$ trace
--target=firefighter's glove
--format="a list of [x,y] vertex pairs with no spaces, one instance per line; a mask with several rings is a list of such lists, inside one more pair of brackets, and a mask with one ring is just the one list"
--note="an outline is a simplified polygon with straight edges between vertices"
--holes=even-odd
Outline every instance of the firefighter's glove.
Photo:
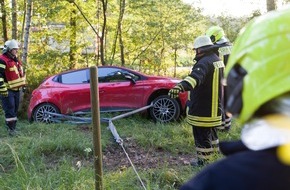
[[1,93],[0,91],[0,95],[3,97],[8,97],[8,91],[2,91]]
[[184,90],[181,84],[177,84],[177,85],[173,87],[173,88],[169,90],[168,95],[169,96],[171,97],[169,98],[174,98],[172,99],[178,98],[180,92],[183,92]]

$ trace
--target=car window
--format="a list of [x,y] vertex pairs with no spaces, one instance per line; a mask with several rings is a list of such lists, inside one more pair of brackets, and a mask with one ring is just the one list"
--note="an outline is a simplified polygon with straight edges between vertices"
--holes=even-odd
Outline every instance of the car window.
[[[107,82],[118,82],[127,81],[130,79],[135,81],[140,80],[140,76],[133,73],[129,71],[119,68],[109,68],[105,67],[107,68],[98,68],[98,80],[100,83]],[[78,70],[56,76],[53,80],[60,83],[67,84],[80,84],[89,83],[90,81],[90,76],[89,69],[84,69],[82,70]]]
[[58,79],[58,82],[60,82],[64,84],[78,84],[89,83],[89,74],[88,69],[84,70],[80,70],[67,73],[60,75]]
[[139,76],[132,73],[126,70],[118,68],[99,68],[98,71],[98,79],[100,83],[105,82],[117,82],[128,81],[128,75],[131,79],[135,80],[137,80],[140,78]]

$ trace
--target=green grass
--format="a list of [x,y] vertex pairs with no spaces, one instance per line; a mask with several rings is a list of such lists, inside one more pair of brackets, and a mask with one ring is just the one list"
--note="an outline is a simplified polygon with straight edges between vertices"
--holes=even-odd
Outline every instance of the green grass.
[[[20,190],[24,189],[35,190],[52,189],[65,190],[69,189],[78,190],[95,189],[94,174],[93,151],[93,142],[92,125],[50,124],[30,123],[24,120],[20,120],[17,124],[17,128],[19,131],[19,137],[10,137],[7,132],[4,126],[4,118],[1,114],[0,119],[1,126],[0,129],[0,184],[1,190]],[[124,140],[123,145],[125,150],[130,153],[129,157],[133,160],[137,155],[147,159],[151,156],[150,152],[161,152],[166,156],[157,162],[154,167],[149,164],[145,169],[142,165],[135,165],[139,175],[148,190],[156,190],[163,189],[167,190],[176,189],[203,168],[199,167],[194,168],[189,165],[173,165],[169,162],[165,161],[167,157],[177,158],[180,154],[185,154],[194,159],[195,153],[191,127],[183,121],[174,123],[164,124],[155,124],[150,120],[137,115],[127,117],[113,122],[119,135]],[[144,189],[136,174],[131,166],[126,166],[118,165],[114,168],[107,167],[106,163],[103,168],[103,187],[107,190],[125,190],[129,189],[135,190]],[[107,125],[103,122],[101,125],[101,141],[103,153],[106,149],[121,151],[120,146],[116,143]],[[230,133],[219,133],[220,140],[233,140],[238,138],[240,133],[240,128],[235,124]],[[116,162],[127,159],[125,154],[118,154],[115,159]],[[218,155],[216,159],[222,158]]]

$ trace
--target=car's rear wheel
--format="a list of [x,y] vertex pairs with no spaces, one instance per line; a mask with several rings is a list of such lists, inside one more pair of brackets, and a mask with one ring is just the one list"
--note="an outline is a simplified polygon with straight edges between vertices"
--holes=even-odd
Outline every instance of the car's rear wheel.
[[51,123],[56,122],[53,119],[54,117],[48,113],[60,113],[59,109],[54,105],[50,103],[45,103],[38,106],[37,107],[34,111],[33,114],[33,120],[36,122]]
[[164,123],[173,121],[178,120],[178,119],[180,116],[181,110],[177,100],[169,98],[170,97],[166,95],[162,95],[153,100],[153,107],[150,108],[150,115],[155,122],[159,122]]

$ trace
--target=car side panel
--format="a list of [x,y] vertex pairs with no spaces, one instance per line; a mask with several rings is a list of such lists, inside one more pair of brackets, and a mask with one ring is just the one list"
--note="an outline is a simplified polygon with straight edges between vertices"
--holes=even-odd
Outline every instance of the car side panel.
[[144,93],[144,89],[142,85],[138,81],[135,85],[133,82],[129,81],[124,81],[122,82],[116,82],[100,83],[99,87],[100,107],[103,109],[113,109],[124,108],[135,109],[141,107],[144,103],[143,99]]

